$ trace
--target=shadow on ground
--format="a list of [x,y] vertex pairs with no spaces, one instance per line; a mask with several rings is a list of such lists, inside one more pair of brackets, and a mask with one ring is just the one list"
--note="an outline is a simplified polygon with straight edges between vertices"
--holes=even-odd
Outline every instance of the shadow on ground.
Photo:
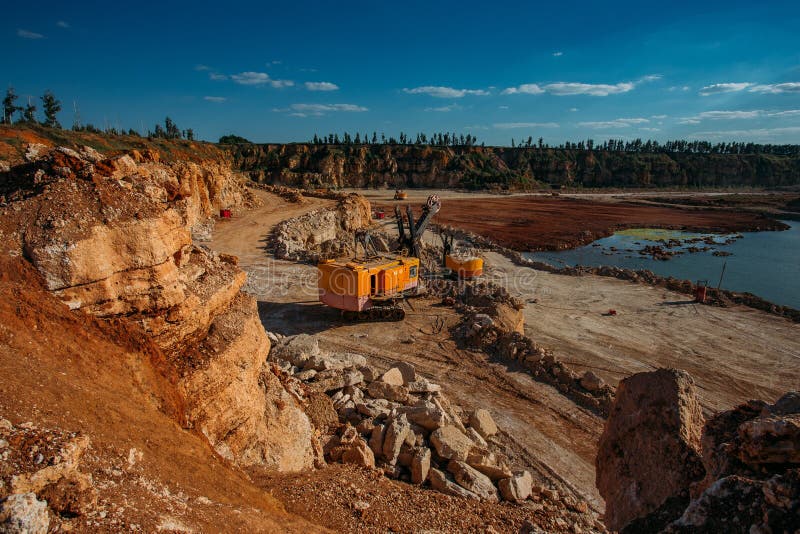
[[340,311],[321,304],[317,301],[284,303],[265,301],[258,301],[258,307],[259,317],[264,328],[268,331],[285,335],[294,335],[302,333],[315,334],[347,323],[342,320]]

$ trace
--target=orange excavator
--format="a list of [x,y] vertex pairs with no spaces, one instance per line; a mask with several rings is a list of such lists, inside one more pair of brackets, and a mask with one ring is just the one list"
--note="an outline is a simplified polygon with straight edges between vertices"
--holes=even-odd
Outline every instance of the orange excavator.
[[394,254],[380,254],[372,243],[368,232],[359,233],[356,239],[364,248],[364,257],[340,260],[325,260],[318,264],[319,276],[318,285],[320,302],[342,311],[346,319],[398,321],[405,317],[405,312],[400,303],[404,298],[417,294],[420,288],[420,240],[435,214],[440,210],[441,204],[438,195],[431,195],[423,207],[421,217],[415,222],[411,207],[407,205],[405,221],[398,205],[395,209],[399,233],[400,251]]

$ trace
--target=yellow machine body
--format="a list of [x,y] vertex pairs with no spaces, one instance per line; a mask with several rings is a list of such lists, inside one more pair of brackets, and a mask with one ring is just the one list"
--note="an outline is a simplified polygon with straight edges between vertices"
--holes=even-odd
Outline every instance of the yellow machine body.
[[341,310],[357,312],[368,310],[377,304],[402,297],[405,293],[415,290],[419,284],[419,259],[412,257],[387,258],[383,257],[361,261],[353,260],[327,260],[318,264],[319,275],[318,284],[320,301],[327,305]]
[[449,255],[445,256],[445,266],[452,271],[457,274],[458,278],[463,279],[470,279],[483,275],[483,269],[484,259],[472,256],[464,257]]

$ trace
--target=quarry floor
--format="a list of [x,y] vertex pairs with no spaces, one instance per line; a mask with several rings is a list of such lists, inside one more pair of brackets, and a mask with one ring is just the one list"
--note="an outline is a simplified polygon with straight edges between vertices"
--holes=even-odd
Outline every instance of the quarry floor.
[[[287,335],[301,333],[318,334],[329,349],[359,352],[378,368],[388,368],[393,360],[411,361],[424,376],[441,385],[452,401],[468,409],[482,406],[492,413],[502,431],[505,449],[515,467],[529,469],[539,481],[585,497],[598,513],[604,506],[594,484],[594,458],[603,420],[507,362],[491,361],[485,354],[457,349],[447,330],[459,320],[455,312],[432,299],[421,298],[408,301],[406,320],[398,323],[346,323],[337,311],[318,304],[315,266],[275,260],[266,248],[271,228],[280,221],[333,202],[313,198],[302,204],[291,204],[269,193],[257,191],[265,205],[217,223],[210,246],[215,250],[236,255],[249,276],[246,290],[257,298],[262,323],[267,330]],[[487,277],[494,277],[526,301],[526,331],[536,342],[554,349],[558,357],[580,370],[591,369],[613,385],[629,374],[661,366],[687,369],[699,386],[703,406],[709,411],[728,408],[751,397],[771,400],[800,383],[800,326],[781,318],[747,308],[714,308],[690,304],[685,295],[619,280],[595,276],[573,277],[550,274],[515,265],[497,253],[486,253]],[[343,531],[356,529],[351,524],[307,499],[297,499],[298,477],[275,477],[263,482],[290,510]],[[345,483],[350,477],[346,471],[331,471],[306,480],[304,487],[328,487],[334,483]],[[411,503],[424,503],[427,491],[406,486],[402,490]],[[618,311],[615,317],[602,316],[610,307]]]

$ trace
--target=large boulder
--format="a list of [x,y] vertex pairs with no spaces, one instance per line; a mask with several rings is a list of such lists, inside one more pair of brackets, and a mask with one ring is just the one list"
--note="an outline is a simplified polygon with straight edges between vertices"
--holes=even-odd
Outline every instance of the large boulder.
[[413,433],[406,417],[403,413],[394,418],[387,424],[382,449],[383,456],[390,465],[394,465],[396,462],[401,449],[409,434]]
[[800,464],[800,414],[788,414],[786,415],[761,417],[744,423],[739,426],[738,435],[740,442],[738,450],[738,459],[747,465],[756,466],[767,464]]
[[411,364],[407,362],[401,361],[393,363],[393,367],[399,370],[402,376],[403,381],[403,385],[408,385],[413,382],[417,381],[417,377],[415,367]]
[[375,457],[373,452],[364,440],[360,437],[353,440],[342,453],[341,459],[342,463],[349,464],[353,464],[362,467],[371,468],[375,468]]
[[401,370],[396,367],[392,367],[381,376],[379,380],[383,383],[395,386],[403,386],[404,384],[403,374],[402,374]]
[[770,532],[754,528],[761,521],[764,496],[759,482],[743,477],[734,475],[720,479],[716,482],[688,506],[681,517],[664,530],[669,533],[693,533],[697,532],[720,533],[741,533]]
[[447,466],[447,470],[452,473],[455,480],[460,486],[483,499],[493,502],[499,501],[499,498],[497,489],[489,478],[463,462],[455,460],[451,460]]
[[448,421],[448,417],[443,410],[431,402],[421,401],[414,406],[404,409],[409,420],[429,431],[435,430],[445,425]]
[[532,488],[532,479],[531,475],[528,471],[524,470],[515,472],[511,477],[507,478],[501,479],[498,484],[499,489],[504,499],[513,502],[521,502],[525,500],[530,496]]
[[0,532],[11,534],[44,534],[48,532],[49,520],[47,502],[39,501],[34,493],[11,494],[0,503]]
[[431,468],[429,474],[429,478],[432,488],[447,495],[468,498],[478,500],[481,498],[447,478],[445,473],[435,468]]
[[600,441],[596,461],[596,484],[606,503],[605,522],[610,529],[620,530],[633,520],[655,511],[669,498],[678,494],[688,494],[690,485],[705,475],[699,453],[701,433],[704,421],[693,380],[686,372],[672,369],[660,369],[653,372],[637,374],[621,381]]
[[281,343],[273,346],[270,355],[270,359],[280,359],[288,361],[298,367],[303,368],[309,360],[322,354],[317,337],[306,334],[298,334],[298,335],[287,338]]
[[485,439],[486,439],[496,434],[498,430],[496,425],[490,413],[484,409],[477,409],[470,414],[469,425],[473,428]]
[[474,445],[472,441],[468,438],[455,426],[448,425],[437,429],[431,433],[430,438],[431,443],[440,457],[450,460],[466,461]]
[[312,387],[319,391],[329,392],[344,388],[348,386],[353,386],[363,382],[363,376],[360,371],[353,369],[331,369],[317,373],[314,378],[314,382],[311,383]]
[[472,451],[467,458],[466,463],[494,481],[511,477],[513,472],[502,459],[498,458],[496,454],[485,449],[474,447]]
[[423,484],[427,479],[429,474],[431,462],[431,452],[429,448],[420,448],[413,457],[411,463],[411,479],[413,484]]
[[376,399],[386,399],[390,401],[403,403],[408,400],[408,389],[404,386],[391,384],[380,381],[374,381],[367,387],[367,393],[372,397]]

